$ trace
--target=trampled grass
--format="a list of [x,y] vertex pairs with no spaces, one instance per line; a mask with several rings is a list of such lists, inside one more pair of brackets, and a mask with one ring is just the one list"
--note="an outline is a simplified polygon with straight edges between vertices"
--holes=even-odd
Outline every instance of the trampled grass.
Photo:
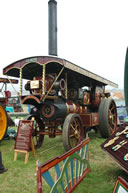
[[[32,152],[30,152],[28,164],[24,164],[24,160],[25,156],[24,154],[18,154],[17,161],[13,161],[14,157],[14,146],[15,140],[3,140],[0,144],[0,149],[2,153],[2,162],[5,168],[8,168],[8,171],[0,175],[0,193],[36,193],[36,175],[35,177],[36,169],[36,160],[38,159],[42,163],[46,162],[54,157],[59,156],[65,152],[63,145],[61,136],[54,138],[56,139],[51,139],[46,136],[45,137],[44,143],[40,149],[36,150],[36,158],[34,158]],[[73,193],[112,193],[117,177],[117,176],[121,176],[127,180],[128,180],[128,177],[122,169],[113,162],[107,154],[102,150],[100,146],[106,139],[101,138],[99,133],[89,133],[90,140],[89,147],[89,156],[91,171],[78,186]]]

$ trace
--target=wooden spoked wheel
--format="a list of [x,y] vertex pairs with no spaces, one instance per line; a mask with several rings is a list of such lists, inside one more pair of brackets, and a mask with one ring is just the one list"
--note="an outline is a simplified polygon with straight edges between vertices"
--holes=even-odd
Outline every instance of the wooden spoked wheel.
[[84,134],[83,130],[82,123],[80,116],[77,114],[69,114],[66,118],[63,125],[63,132],[62,134],[63,138],[63,142],[65,150],[67,151],[72,148],[79,144],[83,139],[84,138]]
[[0,140],[2,140],[6,133],[8,127],[8,123],[7,114],[5,110],[3,105],[0,103]]
[[102,137],[106,137],[106,138],[108,137],[116,131],[117,127],[117,112],[116,105],[113,99],[103,99],[100,104],[99,109],[99,127]]
[[43,143],[44,139],[44,135],[40,135],[40,132],[43,131],[44,131],[44,125],[41,119],[34,116],[34,115],[30,115],[26,117],[26,120],[32,120],[33,117],[34,119],[34,129],[32,131],[32,135],[35,147],[35,149],[37,149],[41,147]]

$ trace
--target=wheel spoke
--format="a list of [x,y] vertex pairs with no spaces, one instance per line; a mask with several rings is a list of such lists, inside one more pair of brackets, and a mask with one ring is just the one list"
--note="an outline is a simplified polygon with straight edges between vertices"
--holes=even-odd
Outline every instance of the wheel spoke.
[[72,124],[71,125],[72,129],[75,131],[76,130]]
[[71,141],[71,145],[73,148],[74,142],[74,137]]
[[110,109],[111,113],[113,110],[114,108],[115,110],[115,106],[113,105]]
[[111,135],[115,130],[116,128],[116,114],[115,107],[113,104],[112,106],[109,110],[109,114],[110,120],[109,118],[110,129],[109,127]]
[[111,127],[113,125],[114,127],[114,123],[115,123],[113,119],[111,119],[110,118],[109,123]]
[[76,138],[72,138],[71,143],[72,148],[73,147],[77,145],[77,141]]
[[71,138],[75,136],[75,134],[73,134],[69,136]]
[[76,131],[79,126],[79,121],[75,119],[74,119]]
[[38,134],[35,138],[36,140],[36,144],[34,144],[38,146],[39,144],[39,137]]
[[115,120],[112,120],[113,127],[115,124]]
[[110,126],[110,130],[112,134],[113,132],[113,130]]

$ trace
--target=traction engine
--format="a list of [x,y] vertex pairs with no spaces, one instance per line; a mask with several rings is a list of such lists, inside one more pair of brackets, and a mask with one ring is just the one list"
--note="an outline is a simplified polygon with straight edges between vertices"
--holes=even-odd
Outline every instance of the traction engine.
[[[33,132],[33,136],[36,136],[36,142],[35,147],[39,148],[42,144],[44,139],[44,135],[48,135],[50,138],[54,138],[57,135],[63,135],[63,142],[65,150],[68,150],[78,144],[85,136],[87,131],[92,128],[95,129],[99,126],[102,137],[109,137],[116,128],[116,117],[117,117],[115,104],[113,100],[108,98],[110,95],[110,93],[105,93],[104,87],[100,87],[96,86],[92,88],[81,88],[73,86],[69,88],[64,77],[60,79],[54,83],[56,76],[54,75],[46,75],[45,84],[45,93],[49,94],[44,98],[40,98],[42,91],[42,85],[43,85],[41,77],[34,77],[32,81],[28,81],[25,85],[25,89],[30,92],[31,96],[23,97],[22,103],[34,105],[34,106],[31,110],[31,115],[26,119],[30,119],[34,116],[36,123],[36,128]],[[51,90],[52,83],[54,84]]]
[[[118,85],[110,81],[76,65],[66,60],[57,57],[47,56],[37,56],[19,60],[9,65],[3,69],[3,74],[10,76],[19,78],[19,95],[21,99],[22,104],[26,104],[31,106],[30,115],[25,119],[34,119],[35,121],[33,132],[34,143],[36,148],[38,148],[42,145],[44,140],[44,136],[47,135],[52,139],[58,135],[62,135],[64,147],[66,151],[72,148],[82,141],[85,136],[87,131],[91,129],[99,129],[101,133],[102,137],[108,137],[116,130],[117,122],[117,115],[115,102],[110,98],[110,93],[105,93],[105,86],[109,85],[113,87],[117,87]],[[23,87],[27,91],[23,95]],[[23,85],[23,79],[27,82]]]

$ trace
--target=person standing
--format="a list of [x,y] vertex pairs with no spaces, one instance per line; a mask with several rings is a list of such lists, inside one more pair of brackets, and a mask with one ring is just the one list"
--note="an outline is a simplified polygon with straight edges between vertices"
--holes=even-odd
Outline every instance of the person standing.
[[16,128],[17,126],[18,128],[19,123],[19,119],[16,115],[16,119],[14,120]]
[[5,169],[2,163],[2,155],[0,151],[0,174],[1,174],[7,171],[9,169]]

